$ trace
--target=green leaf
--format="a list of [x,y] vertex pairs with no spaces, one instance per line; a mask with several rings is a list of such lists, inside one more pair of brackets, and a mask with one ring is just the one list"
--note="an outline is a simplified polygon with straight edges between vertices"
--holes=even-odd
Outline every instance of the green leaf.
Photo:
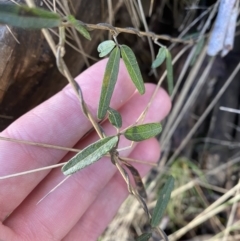
[[157,54],[156,58],[152,64],[151,68],[156,68],[160,66],[162,64],[166,57],[166,49],[165,47],[161,47],[159,50],[158,54]]
[[196,49],[191,61],[190,66],[193,66],[195,63],[197,59],[197,58],[201,52],[204,46],[205,42],[205,38],[201,38],[198,42],[196,48]]
[[98,118],[102,120],[105,116],[109,107],[110,102],[112,95],[117,79],[119,70],[120,56],[120,51],[118,47],[116,47],[111,53],[105,70],[101,93],[98,110]]
[[145,88],[144,83],[139,67],[135,56],[133,52],[129,47],[125,45],[121,45],[120,47],[121,51],[121,55],[131,79],[136,87],[140,94],[144,94],[145,92]]
[[152,234],[153,233],[143,233],[143,234],[138,237],[137,237],[136,241],[147,241],[151,238]]
[[118,140],[118,136],[110,136],[112,137],[107,137],[103,139],[101,139],[94,143],[88,146],[72,158],[62,167],[62,171],[64,175],[70,175],[87,166],[97,161],[115,146]]
[[72,24],[79,33],[84,37],[89,40],[91,40],[91,37],[89,33],[85,27],[80,21],[76,20],[74,16],[72,15],[68,15],[67,18],[68,22]]
[[0,3],[0,23],[23,28],[29,29],[33,29],[50,28],[60,26],[62,21],[59,15],[55,13],[38,8],[30,8],[24,5],[13,5]]
[[195,32],[195,33],[188,34],[183,37],[182,40],[197,40],[200,34],[199,32]]
[[136,126],[131,127],[127,129],[124,133],[124,135],[127,139],[138,142],[139,141],[145,140],[155,136],[161,132],[162,130],[161,124],[159,123],[147,123],[149,124],[144,124]]
[[151,221],[151,225],[152,227],[156,227],[158,226],[165,211],[171,196],[171,193],[174,187],[174,179],[171,175],[167,180],[164,186],[160,192],[159,197],[157,201],[157,203],[153,211],[152,219]]
[[109,40],[105,41],[99,44],[98,49],[97,47],[97,51],[99,52],[99,57],[103,57],[110,53],[112,50],[116,45],[116,43],[112,40]]
[[173,72],[172,59],[171,54],[166,48],[166,63],[167,73],[168,85],[168,89],[169,95],[171,95],[173,90]]
[[119,112],[109,107],[108,110],[109,115],[108,118],[111,124],[117,128],[121,128],[122,124],[122,118]]

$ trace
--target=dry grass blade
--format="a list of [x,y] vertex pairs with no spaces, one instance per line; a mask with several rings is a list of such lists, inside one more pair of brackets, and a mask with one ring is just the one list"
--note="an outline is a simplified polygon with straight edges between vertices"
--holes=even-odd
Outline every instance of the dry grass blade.
[[[225,232],[226,232],[230,233],[228,232],[239,230],[240,225],[240,221],[238,221],[232,225],[228,227],[223,231],[217,234],[211,238],[206,241],[219,241],[217,240],[221,241],[223,240],[223,236]],[[240,236],[240,235],[233,235],[226,237],[227,238],[223,241],[227,241],[229,240],[234,241],[239,240]]]
[[7,178],[11,178],[15,177],[29,174],[34,173],[41,171],[48,170],[55,168],[61,167],[67,163],[68,162],[64,162],[64,163],[57,164],[45,167],[35,169],[27,171],[17,173],[13,174],[7,175],[0,177],[0,180],[7,179]]
[[210,211],[204,215],[202,215],[198,218],[196,218],[189,223],[181,229],[177,231],[169,236],[169,241],[173,241],[177,240],[189,231],[200,224],[204,222],[215,215],[223,211],[230,206],[240,200],[240,195],[238,195],[233,198],[229,200],[229,201]]
[[[238,182],[238,184],[228,191],[207,208],[199,215],[192,221],[181,229],[179,230],[173,235],[169,237],[169,240],[177,240],[183,235],[189,231],[193,228],[220,212],[221,212],[226,208],[233,204],[238,202],[239,200],[239,194],[238,196],[231,199],[230,204],[228,201],[230,197],[234,195],[237,190],[239,190],[240,185]],[[191,188],[195,186],[195,184],[201,179],[196,179],[179,188],[173,191],[171,197],[173,198],[179,196],[179,194],[185,192]],[[228,160],[226,163],[206,173],[205,175],[209,175],[214,173],[218,173],[220,170],[224,170],[228,166],[234,165],[240,161],[240,157],[236,157],[238,158]],[[155,202],[151,204],[150,203],[149,207],[153,207],[155,206]]]
[[[167,132],[168,131],[164,131],[167,133],[165,138],[163,137],[164,138],[161,144],[163,149],[164,149],[166,144],[169,141],[181,120],[186,112],[196,100],[208,76],[214,62],[214,58],[211,58],[207,66],[198,81],[193,91],[190,95],[187,101],[181,110],[181,111],[177,117],[174,121],[174,124],[172,124],[171,129]],[[193,81],[197,73],[197,72],[198,71],[194,72],[193,76],[191,76]],[[205,56],[206,47],[205,50],[203,56]]]
[[[171,198],[174,198],[183,193],[191,189],[197,184],[200,182],[201,182],[201,176],[198,178],[196,178],[192,180],[184,185],[179,187],[172,191]],[[240,158],[238,157],[236,158],[230,159],[226,161],[226,163],[216,168],[205,173],[204,176],[206,177],[210,175],[219,173],[222,169],[223,170],[227,169],[227,167],[230,167],[240,162]],[[216,207],[225,201],[231,196],[233,195],[236,190],[240,187],[239,185],[237,185],[227,192],[215,202],[213,203],[211,207],[208,207],[211,209]],[[149,208],[153,208],[155,206],[156,202],[155,200],[154,202],[153,202],[149,204]],[[154,186],[158,180],[157,180],[150,186]],[[163,171],[164,172],[166,172],[167,171],[165,167]],[[206,210],[208,211],[204,211],[204,212],[208,212],[209,209]]]
[[171,157],[169,161],[169,164],[173,162],[175,159],[177,155],[178,155],[188,142],[195,132],[212,109],[215,105],[226,89],[235,77],[238,72],[240,69],[240,63],[239,63],[234,70],[225,83],[221,89],[210,104],[199,119],[198,120],[194,126],[185,138],[181,144],[174,153]]
[[[108,11],[109,17],[109,24],[113,25],[114,21],[113,8],[112,4],[112,0],[107,0]],[[109,32],[108,38],[110,39],[111,37],[111,33]]]
[[8,30],[11,34],[16,42],[19,44],[20,44],[19,40],[18,40],[12,31],[7,24],[6,26]]
[[153,15],[152,14],[152,12],[154,4],[154,0],[151,0],[150,6],[149,9],[149,16]]
[[221,110],[234,113],[240,114],[240,110],[235,109],[227,107],[220,107],[220,111]]
[[[172,111],[168,119],[168,121],[164,129],[163,133],[161,137],[161,142],[164,146],[164,138],[165,140],[167,134],[170,130],[177,117],[177,116],[180,111],[185,99],[188,92],[194,81],[206,55],[206,47],[205,47],[191,71],[186,81],[185,82],[183,89],[180,94],[178,98],[178,100],[174,106]],[[193,57],[197,47],[195,44],[195,46],[191,51],[186,61],[182,71],[176,83],[181,82],[181,81],[187,70]]]
[[[94,57],[89,55],[82,51],[67,40],[64,42],[76,51],[81,54],[86,56],[88,58],[95,61],[98,61],[98,59]],[[49,31],[58,37],[59,37],[59,34],[55,31],[53,29],[49,29]]]
[[132,24],[134,27],[134,28],[138,30],[140,25],[140,19],[138,15],[138,12],[136,10],[134,6],[133,1],[125,0],[124,1],[124,2],[126,6],[128,12],[131,19]]
[[48,196],[52,193],[60,186],[69,178],[72,177],[70,175],[66,177],[52,189],[42,198],[37,202],[37,205],[41,202]]
[[78,152],[82,150],[79,149],[65,147],[54,145],[42,143],[34,142],[30,141],[22,140],[11,138],[4,137],[0,137],[0,141],[1,140],[12,142],[23,144],[35,146],[41,147],[54,149],[66,151]]
[[[56,13],[57,12],[60,14],[62,14],[63,11],[64,16],[70,15],[71,13],[69,8],[68,3],[67,1],[64,1],[62,5],[61,1],[57,0],[57,3],[60,8],[59,10],[55,5],[54,6],[55,0],[52,4],[52,1],[48,1],[44,0],[45,4],[47,5],[49,9],[52,9],[52,11],[56,8]],[[89,66],[90,66],[87,55],[83,49],[80,38],[79,37],[75,28],[71,27],[72,28],[68,28],[67,31],[70,32],[71,37],[74,41],[74,43],[76,43],[78,47],[78,52],[82,53],[82,55],[86,65]],[[67,42],[69,42],[68,40]]]
[[[138,0],[138,4],[139,10],[141,17],[142,23],[143,21],[144,28],[146,32],[149,32],[149,30],[146,20],[143,9],[141,0]],[[155,54],[153,46],[153,44],[150,37],[148,36],[147,35],[148,43],[150,48],[152,63],[155,59]],[[154,68],[153,72],[155,77],[157,78],[158,76],[156,71]]]
[[[223,241],[227,241],[229,235],[229,231],[231,230],[229,230],[232,225],[234,225],[234,218],[237,211],[237,208],[239,204],[237,203],[238,202],[234,203],[231,209],[231,210],[227,224],[226,228],[224,232],[224,234]],[[240,189],[237,189],[236,194],[234,195],[239,195],[240,191]],[[240,179],[238,183],[239,185],[240,181]]]
[[[178,38],[182,38],[185,34],[186,35],[187,32],[198,22],[213,9],[211,8],[213,7],[209,7],[208,9],[201,14],[192,22],[185,28],[184,29],[179,35]],[[169,46],[169,50],[170,50],[177,44],[173,43]]]
[[[201,66],[206,55],[206,52],[207,48],[205,47],[194,66],[191,70],[190,74],[189,74],[187,79],[185,82],[183,89],[180,94],[178,98],[178,100],[174,106],[168,119],[168,121],[165,127],[161,137],[161,143],[163,143],[166,136],[169,131],[170,131],[171,127],[175,121],[176,118],[182,107],[187,94],[188,93],[191,86],[196,77],[197,73],[198,73]],[[195,45],[191,51],[186,61],[179,77],[177,81],[177,86],[179,86],[182,80],[185,75],[188,68],[196,51],[197,47],[197,45]],[[218,4],[216,3],[212,11],[199,35],[199,40],[204,35],[206,31],[209,26],[210,22],[216,13]],[[176,91],[174,89],[172,97],[172,99],[175,95]]]
[[[59,146],[48,144],[41,143],[23,140],[13,139],[15,138],[0,137],[0,140],[7,141],[15,143],[23,144],[28,145],[36,146],[40,147],[53,149],[65,151],[76,152],[80,152],[81,150],[82,149],[71,148]],[[58,164],[46,167],[35,169],[23,172],[13,174],[0,177],[0,179],[3,179],[15,177],[32,173],[40,171],[46,170],[63,166],[63,165],[67,163],[62,163]],[[157,165],[156,163],[148,162],[143,161],[125,157],[122,157],[122,160],[132,162],[139,163],[156,167]],[[109,158],[109,155],[105,155],[108,156]]]

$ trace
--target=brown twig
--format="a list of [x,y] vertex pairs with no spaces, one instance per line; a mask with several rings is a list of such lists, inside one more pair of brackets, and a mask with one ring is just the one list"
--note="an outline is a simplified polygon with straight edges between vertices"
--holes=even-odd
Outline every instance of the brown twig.
[[134,28],[125,28],[113,27],[112,25],[103,23],[95,24],[89,24],[81,22],[83,24],[89,29],[87,30],[103,30],[112,31],[114,28],[114,31],[118,33],[122,33],[135,34],[142,37],[149,37],[151,38],[164,40],[177,43],[190,44],[194,44],[195,41],[193,39],[187,40],[185,40],[177,38],[173,38],[167,35],[158,35],[152,32],[146,32],[140,31]]

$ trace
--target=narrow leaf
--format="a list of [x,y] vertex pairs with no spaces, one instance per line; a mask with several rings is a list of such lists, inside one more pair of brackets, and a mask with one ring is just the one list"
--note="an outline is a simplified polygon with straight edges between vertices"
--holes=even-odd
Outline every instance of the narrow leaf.
[[109,115],[108,118],[111,124],[117,128],[121,128],[122,124],[122,118],[119,112],[109,107],[108,110]]
[[121,51],[121,55],[131,79],[136,87],[140,94],[144,94],[145,92],[145,88],[143,79],[137,62],[135,55],[129,46],[123,45],[120,46]]
[[171,196],[171,193],[174,187],[174,179],[171,175],[167,180],[164,186],[160,192],[159,197],[157,201],[157,203],[153,211],[152,219],[151,222],[151,226],[153,227],[157,227],[159,224],[162,218],[167,206]]
[[168,85],[168,89],[169,95],[171,95],[173,90],[173,72],[172,59],[171,54],[166,48],[166,63],[167,73]]
[[38,8],[30,8],[24,5],[12,5],[8,4],[0,3],[0,23],[22,28],[35,29],[48,28],[60,26],[62,21],[59,15],[55,13]]
[[70,175],[87,166],[97,161],[103,156],[110,150],[114,147],[118,140],[118,136],[110,136],[112,137],[107,137],[103,139],[101,139],[94,143],[90,145],[77,154],[72,158],[62,167],[62,171],[64,175]]
[[125,132],[124,135],[127,139],[138,142],[139,141],[145,140],[155,136],[161,132],[162,130],[161,124],[159,123],[147,123],[149,124],[145,124],[128,128]]
[[91,40],[91,37],[89,33],[85,27],[81,22],[76,19],[75,18],[73,15],[68,15],[67,18],[68,22],[72,24],[79,33],[84,37],[89,40]]
[[116,47],[111,53],[105,70],[101,93],[98,110],[98,118],[102,120],[105,116],[109,107],[110,102],[112,95],[117,79],[119,70],[120,56],[120,51],[118,47]]
[[132,175],[135,183],[136,184],[136,188],[139,194],[142,198],[146,199],[147,197],[146,191],[144,185],[142,181],[142,179],[137,169],[135,168],[130,164],[129,163],[122,160],[121,160],[127,168],[128,168]]
[[191,61],[190,66],[193,66],[195,63],[197,59],[197,58],[201,52],[204,46],[205,42],[205,38],[201,38],[198,42],[196,48],[196,49]]
[[103,57],[110,53],[112,50],[116,45],[116,43],[112,40],[108,40],[106,41],[105,41],[99,44],[99,45],[97,49],[99,53],[99,57]]
[[137,241],[147,241],[151,238],[152,234],[153,233],[143,233],[143,234],[139,236],[136,240]]
[[166,57],[166,49],[165,47],[161,47],[159,50],[158,54],[157,54],[156,58],[152,64],[151,68],[156,68],[160,66],[162,64]]

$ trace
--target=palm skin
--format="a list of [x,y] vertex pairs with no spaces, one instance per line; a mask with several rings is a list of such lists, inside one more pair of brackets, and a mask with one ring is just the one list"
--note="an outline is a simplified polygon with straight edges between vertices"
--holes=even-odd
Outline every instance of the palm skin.
[[[116,168],[106,157],[71,176],[68,180],[38,204],[39,200],[55,186],[65,178],[59,169],[48,170],[14,178],[0,180],[0,218],[2,222],[0,226],[0,241],[20,241],[85,240],[96,240],[107,226],[128,194],[126,185]],[[69,147],[82,148],[98,139],[97,135],[93,133],[80,140],[91,128],[91,124],[82,113],[79,103],[71,87],[67,86],[61,91],[17,120],[1,133],[2,136]],[[69,160],[74,154],[62,151],[0,141],[0,176],[55,164]],[[123,129],[133,123],[134,123],[148,102],[154,90],[155,86],[151,84],[146,84],[146,95],[140,96],[136,91],[123,64],[120,64],[119,76],[111,102],[111,107],[120,111],[123,118]],[[84,98],[94,116],[96,117],[98,103],[104,71],[106,64],[106,60],[102,60],[88,69],[76,78],[83,91]],[[157,161],[160,152],[159,143],[153,138],[137,144],[131,149],[126,150],[120,155],[147,161]],[[169,98],[164,90],[160,89],[153,102],[146,117],[144,122],[157,122],[162,120],[169,112],[171,105]],[[115,129],[107,122],[102,125],[107,135],[115,134]],[[149,170],[148,165],[134,164],[142,176]],[[120,147],[126,147],[130,142],[122,138]]]

